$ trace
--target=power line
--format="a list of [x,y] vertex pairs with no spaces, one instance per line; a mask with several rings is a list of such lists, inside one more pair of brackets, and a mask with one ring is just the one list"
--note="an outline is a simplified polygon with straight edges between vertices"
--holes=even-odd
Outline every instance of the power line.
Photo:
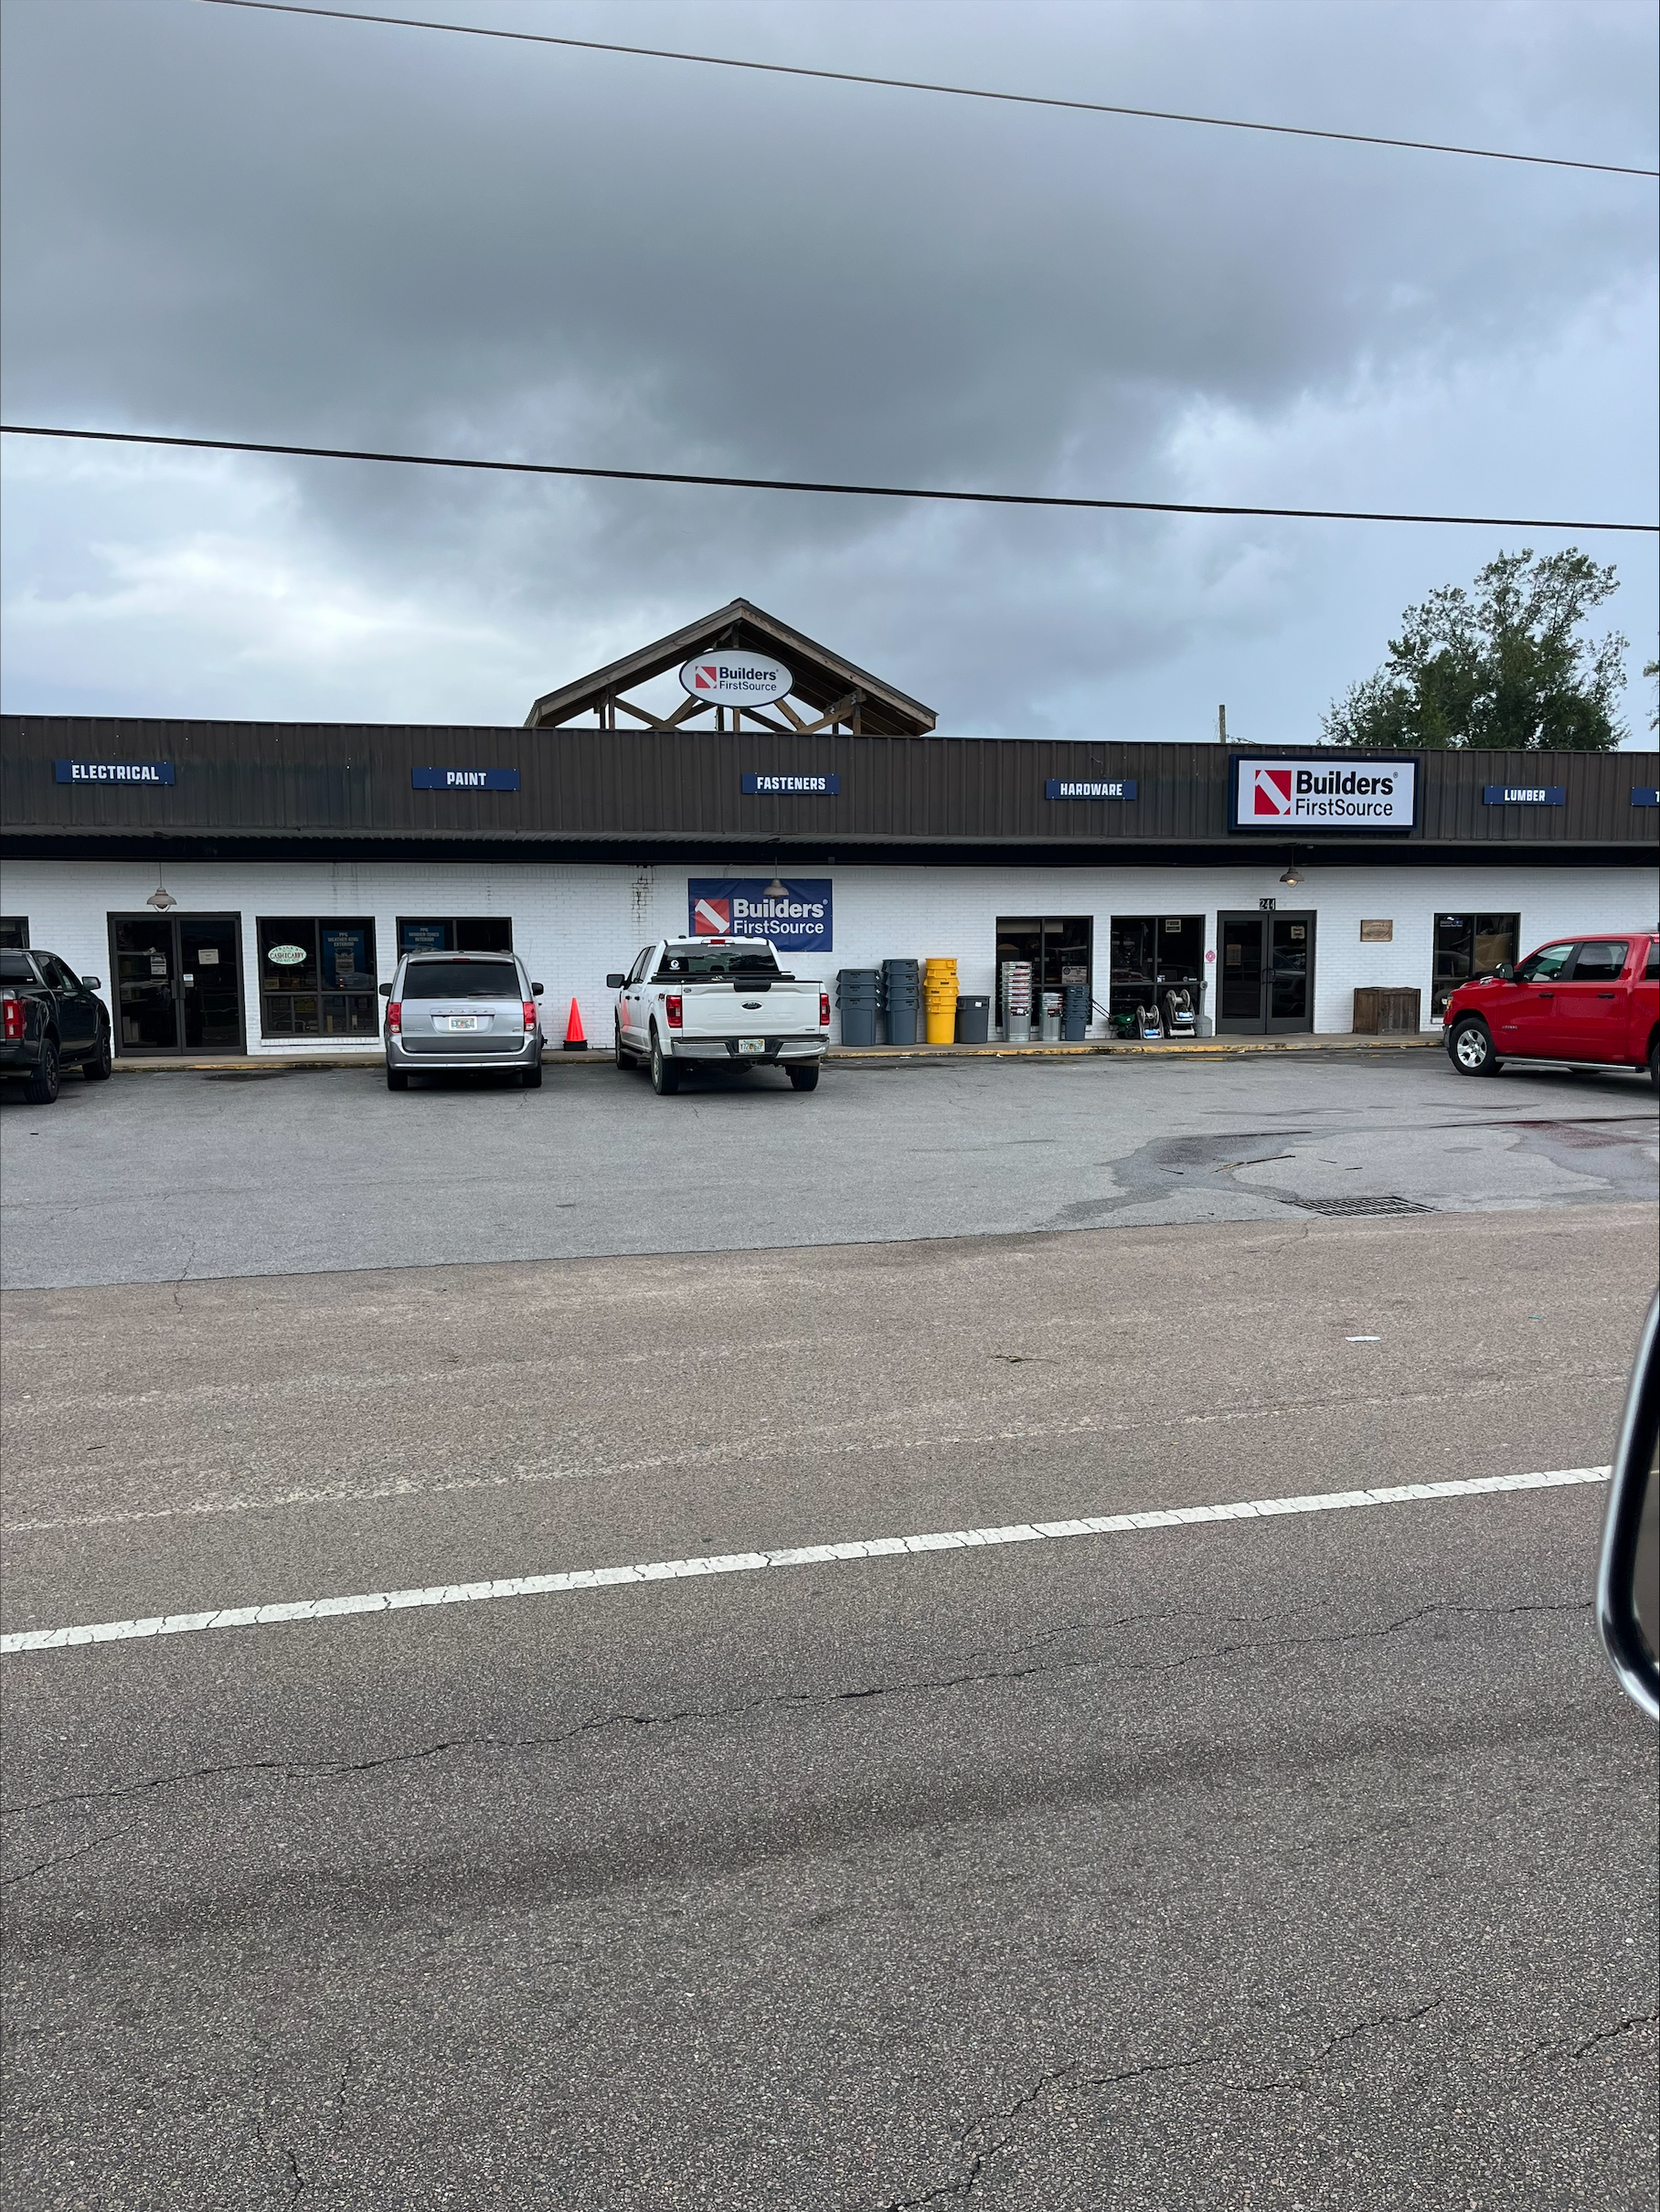
[[202,0],[207,5],[426,30],[750,71],[1037,107],[1315,139],[1649,178],[1660,176],[1660,170],[1502,150],[1060,98],[689,52],[302,5],[299,0]]
[[1222,516],[1431,524],[1581,533],[1613,532],[1660,535],[1660,524],[1357,510],[1332,510],[912,487],[562,464],[148,433],[0,423],[3,435],[294,457],[319,458],[499,473],[1005,506]]

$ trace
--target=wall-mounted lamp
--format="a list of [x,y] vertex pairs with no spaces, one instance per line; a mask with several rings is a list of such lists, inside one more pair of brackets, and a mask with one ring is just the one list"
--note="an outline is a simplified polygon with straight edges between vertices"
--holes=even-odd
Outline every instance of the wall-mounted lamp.
[[786,899],[789,896],[788,888],[776,873],[765,888],[763,896],[774,899]]
[[1278,879],[1282,886],[1295,887],[1301,884],[1304,879],[1293,861]]
[[163,886],[159,885],[149,897],[146,903],[160,913],[165,913],[178,904],[175,897]]

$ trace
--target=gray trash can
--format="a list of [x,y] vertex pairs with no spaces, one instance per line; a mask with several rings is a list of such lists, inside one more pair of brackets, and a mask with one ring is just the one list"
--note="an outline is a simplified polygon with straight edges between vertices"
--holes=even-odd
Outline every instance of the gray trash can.
[[989,1039],[990,996],[958,995],[956,1005],[955,1041],[962,1044],[985,1044]]
[[1041,995],[1041,1024],[1040,1036],[1043,1042],[1059,1042],[1061,1038],[1062,1006],[1061,994],[1057,991],[1044,991]]
[[872,1046],[877,1042],[877,1018],[879,1001],[879,970],[840,970],[837,979],[837,997],[841,1018],[841,1044],[851,1047]]
[[1062,1041],[1080,1042],[1085,1040],[1090,1007],[1090,994],[1086,986],[1069,985],[1064,988],[1061,1034]]
[[919,962],[910,959],[895,959],[883,962],[881,983],[887,1041],[891,1045],[912,1046],[918,1042],[920,994]]

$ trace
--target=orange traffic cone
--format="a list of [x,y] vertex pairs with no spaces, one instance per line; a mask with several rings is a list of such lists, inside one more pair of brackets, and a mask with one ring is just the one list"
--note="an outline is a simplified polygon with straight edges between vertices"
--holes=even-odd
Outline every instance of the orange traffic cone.
[[588,1048],[577,1000],[573,995],[570,1005],[567,1031],[562,1048],[568,1052],[585,1052]]

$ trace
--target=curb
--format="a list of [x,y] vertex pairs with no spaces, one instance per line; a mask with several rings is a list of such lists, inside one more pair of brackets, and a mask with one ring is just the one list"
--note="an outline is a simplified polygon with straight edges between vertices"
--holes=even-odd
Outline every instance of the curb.
[[[863,1065],[986,1059],[1046,1060],[1112,1056],[1211,1059],[1282,1053],[1320,1054],[1440,1049],[1443,1041],[1439,1034],[1385,1037],[1339,1034],[1309,1037],[1138,1041],[1096,1040],[1075,1044],[833,1047],[825,1057],[845,1069]],[[279,1056],[138,1059],[117,1056],[112,1071],[132,1075],[191,1073],[270,1075],[354,1069],[381,1074],[384,1061],[378,1050],[374,1055],[283,1057]],[[542,1062],[545,1078],[556,1069],[613,1069],[611,1052],[568,1053],[548,1051]]]

